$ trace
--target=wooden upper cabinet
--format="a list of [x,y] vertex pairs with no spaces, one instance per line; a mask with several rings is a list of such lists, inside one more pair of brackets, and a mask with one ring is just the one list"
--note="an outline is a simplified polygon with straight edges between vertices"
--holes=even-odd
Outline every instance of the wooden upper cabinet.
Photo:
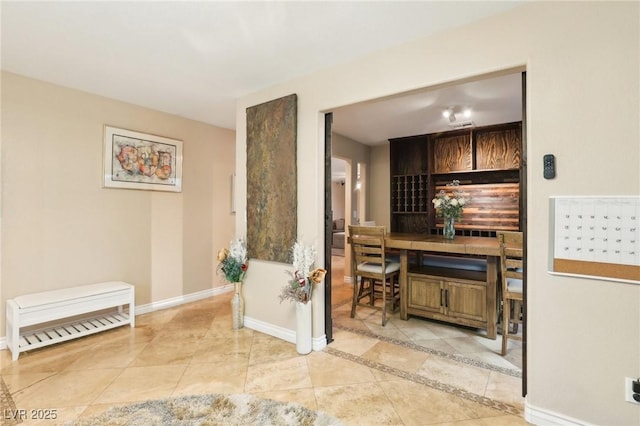
[[478,131],[476,134],[476,169],[480,170],[511,169],[517,169],[520,167],[521,149],[521,133],[520,126],[497,130]]
[[467,235],[493,236],[497,230],[519,230],[521,226],[521,208],[520,169],[522,153],[522,122],[514,122],[399,138],[390,140],[390,207],[392,232],[430,233],[441,233],[443,220],[437,217],[431,201],[440,190],[445,190],[452,180],[459,180],[463,192],[467,193],[471,200],[465,208],[461,219],[456,221],[456,229]]
[[433,147],[434,168],[432,173],[446,173],[472,170],[472,150],[470,136],[469,134],[454,136],[442,136],[435,139]]

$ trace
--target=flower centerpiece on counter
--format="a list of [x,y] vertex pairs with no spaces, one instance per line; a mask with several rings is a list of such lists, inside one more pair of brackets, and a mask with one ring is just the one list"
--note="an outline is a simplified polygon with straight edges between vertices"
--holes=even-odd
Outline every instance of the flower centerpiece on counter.
[[454,239],[455,233],[454,222],[462,217],[463,208],[467,205],[468,200],[459,188],[459,181],[454,179],[452,183],[446,186],[452,188],[449,191],[441,190],[432,201],[438,217],[444,217],[443,237],[447,239]]
[[219,250],[217,258],[219,262],[218,269],[224,276],[227,282],[234,284],[234,294],[231,300],[232,318],[232,323],[233,329],[239,329],[243,327],[244,307],[244,302],[241,292],[242,282],[248,268],[248,253],[244,239],[236,239],[231,242],[229,249],[225,248]]
[[313,285],[322,282],[327,271],[319,267],[311,270],[315,263],[316,252],[314,246],[308,246],[296,241],[291,249],[292,253],[292,264],[295,270],[291,272],[291,278],[288,282],[282,289],[279,297],[281,303],[285,300],[289,300],[306,304],[311,300],[312,295]]

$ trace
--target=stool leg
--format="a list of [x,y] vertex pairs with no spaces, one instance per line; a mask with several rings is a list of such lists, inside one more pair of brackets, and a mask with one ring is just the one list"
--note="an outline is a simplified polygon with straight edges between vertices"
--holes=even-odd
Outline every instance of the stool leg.
[[512,306],[513,312],[511,317],[512,319],[513,324],[512,328],[510,332],[512,334],[516,334],[518,333],[519,325],[521,322],[521,302],[518,300],[514,300],[512,304]]
[[385,276],[382,281],[382,326],[385,326],[387,321],[386,317],[387,307],[386,295],[387,291],[387,280]]
[[359,291],[359,287],[357,274],[352,276],[353,286],[353,291],[352,304],[350,317],[354,319],[356,309],[356,305],[358,301]]
[[508,334],[509,332],[509,325],[510,321],[509,319],[511,306],[510,299],[504,299],[503,304],[503,313],[502,336],[502,341],[501,356],[506,354]]

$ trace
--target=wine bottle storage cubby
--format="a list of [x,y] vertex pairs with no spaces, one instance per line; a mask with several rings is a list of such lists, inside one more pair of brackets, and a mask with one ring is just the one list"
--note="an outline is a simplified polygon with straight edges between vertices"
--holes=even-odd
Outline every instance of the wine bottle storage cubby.
[[392,179],[392,203],[393,213],[423,213],[427,212],[429,207],[428,190],[428,174],[416,174],[414,175],[395,175]]

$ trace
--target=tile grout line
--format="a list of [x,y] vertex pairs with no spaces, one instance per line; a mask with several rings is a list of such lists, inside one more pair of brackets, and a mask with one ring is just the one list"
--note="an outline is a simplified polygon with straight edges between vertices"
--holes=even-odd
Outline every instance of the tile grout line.
[[[11,425],[22,423],[22,419],[18,415],[16,405],[2,376],[0,374],[0,400],[3,412],[0,424],[8,426]],[[12,414],[16,418],[10,418]]]
[[522,374],[520,371],[508,368],[496,366],[491,364],[458,355],[452,354],[442,351],[421,346],[414,343],[401,340],[376,334],[373,332],[339,325],[334,323],[333,328],[369,337],[418,351],[427,353],[458,362],[493,371],[518,378],[522,378]]
[[351,354],[329,347],[323,350],[329,354],[390,374],[400,378],[430,387],[437,390],[445,392],[469,401],[509,414],[522,416],[524,411],[516,406],[467,391],[463,389],[421,376],[417,374],[411,373],[377,362],[355,355]]

